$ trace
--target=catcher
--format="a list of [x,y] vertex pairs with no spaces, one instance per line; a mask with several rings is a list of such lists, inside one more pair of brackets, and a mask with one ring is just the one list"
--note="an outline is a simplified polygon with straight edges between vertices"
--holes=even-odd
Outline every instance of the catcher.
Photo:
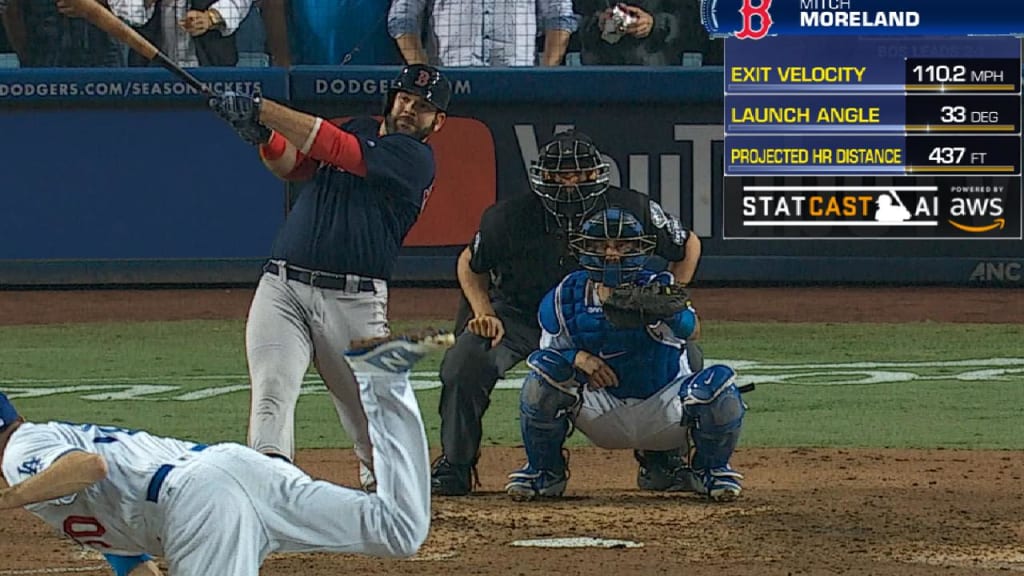
[[506,492],[517,500],[562,496],[569,477],[564,442],[573,425],[597,446],[608,449],[663,450],[689,443],[689,486],[676,486],[675,491],[695,491],[717,501],[731,501],[740,495],[742,475],[730,467],[729,460],[737,444],[745,409],[732,368],[716,364],[693,374],[686,352],[686,341],[699,337],[699,321],[684,288],[674,285],[671,273],[656,274],[642,269],[656,242],[632,213],[611,207],[588,218],[577,232],[570,234],[570,246],[584,269],[570,274],[543,298],[538,315],[543,330],[539,349],[526,358],[530,370],[521,390],[521,434],[527,457],[526,466],[510,474]]

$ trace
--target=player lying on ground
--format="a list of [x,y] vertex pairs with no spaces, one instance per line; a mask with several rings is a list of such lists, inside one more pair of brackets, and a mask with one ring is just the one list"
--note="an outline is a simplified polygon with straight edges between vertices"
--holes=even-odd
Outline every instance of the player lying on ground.
[[106,555],[118,575],[160,574],[149,557],[163,556],[172,576],[257,576],[263,560],[273,552],[332,551],[386,557],[413,556],[427,536],[430,519],[430,476],[428,447],[420,412],[407,376],[410,369],[429,349],[450,345],[452,335],[432,333],[408,338],[385,338],[362,342],[347,353],[356,374],[372,442],[377,484],[377,493],[368,493],[313,479],[295,466],[234,443],[207,445],[153,436],[145,432],[86,424],[24,422],[5,395],[0,394],[0,465],[9,488],[0,489],[0,509],[26,508],[63,534]]
[[675,474],[681,481],[672,490],[700,492],[719,502],[737,498],[742,477],[728,462],[737,444],[746,407],[734,382],[734,370],[718,364],[693,373],[685,353],[687,340],[699,336],[699,318],[685,297],[673,313],[635,323],[636,327],[612,324],[602,304],[609,305],[614,291],[655,283],[672,284],[672,275],[642,270],[655,243],[633,214],[617,208],[609,208],[587,219],[578,232],[570,233],[570,243],[585,270],[573,272],[543,298],[538,316],[543,330],[540,349],[526,359],[530,370],[521,390],[521,429],[528,465],[510,474],[506,490],[515,500],[562,496],[570,474],[563,445],[572,424],[599,447],[610,449],[665,450],[692,442],[690,462]]

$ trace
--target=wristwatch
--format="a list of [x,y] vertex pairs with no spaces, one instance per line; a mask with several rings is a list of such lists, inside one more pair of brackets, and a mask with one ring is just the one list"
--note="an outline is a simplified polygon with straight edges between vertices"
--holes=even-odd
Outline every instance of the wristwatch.
[[206,15],[207,15],[210,21],[210,28],[220,30],[226,27],[226,23],[224,19],[221,15],[218,10],[211,8],[206,11]]

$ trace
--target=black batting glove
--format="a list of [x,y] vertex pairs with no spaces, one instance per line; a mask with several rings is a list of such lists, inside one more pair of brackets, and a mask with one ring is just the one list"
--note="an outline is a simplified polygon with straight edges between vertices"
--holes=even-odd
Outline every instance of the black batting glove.
[[258,93],[253,95],[231,91],[226,91],[209,98],[208,105],[213,110],[233,128],[243,140],[255,146],[266,143],[270,140],[271,130],[259,123],[261,97]]

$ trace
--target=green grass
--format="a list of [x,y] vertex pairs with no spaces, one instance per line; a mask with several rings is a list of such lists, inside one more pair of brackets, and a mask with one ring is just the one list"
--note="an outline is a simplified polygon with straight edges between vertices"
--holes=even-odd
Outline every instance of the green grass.
[[[758,382],[758,389],[745,397],[750,407],[744,427],[744,446],[936,447],[1024,449],[1024,427],[1018,419],[1024,396],[1024,327],[1013,325],[935,324],[769,324],[708,322],[704,328],[704,348],[708,359],[741,360],[740,375]],[[97,422],[144,428],[157,433],[210,441],[244,441],[248,411],[247,374],[244,350],[244,324],[240,321],[192,321],[180,322],[0,327],[0,390],[20,396],[15,401],[24,414],[34,420],[58,419]],[[323,392],[303,395],[298,405],[297,436],[300,448],[348,445],[329,400]],[[518,444],[518,394],[513,390],[495,390],[485,424],[485,444]],[[438,389],[418,391],[430,439],[434,444],[438,436]],[[172,399],[186,393],[232,385],[239,390],[189,402]],[[439,354],[421,361],[414,379],[436,380]],[[82,399],[94,395],[124,394],[129,385],[158,387],[135,390],[134,400]],[[914,362],[931,365],[835,366],[855,362],[901,363]],[[323,390],[312,370],[305,385],[311,390]],[[940,365],[942,361],[975,360],[977,365]],[[1015,362],[980,362],[992,358],[1019,359]],[[417,323],[448,327],[448,321]],[[579,433],[569,443],[586,442]]]

